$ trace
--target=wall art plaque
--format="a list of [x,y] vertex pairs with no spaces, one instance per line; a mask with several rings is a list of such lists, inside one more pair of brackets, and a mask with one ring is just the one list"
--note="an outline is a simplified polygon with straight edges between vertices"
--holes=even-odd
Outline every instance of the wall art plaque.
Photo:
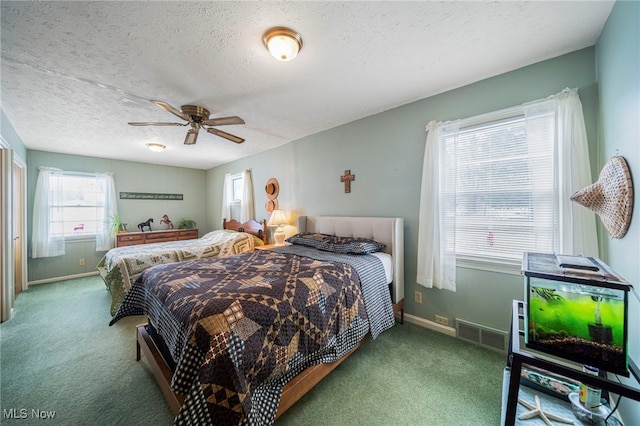
[[126,199],[149,200],[183,200],[183,194],[154,193],[125,192],[120,192],[120,199]]

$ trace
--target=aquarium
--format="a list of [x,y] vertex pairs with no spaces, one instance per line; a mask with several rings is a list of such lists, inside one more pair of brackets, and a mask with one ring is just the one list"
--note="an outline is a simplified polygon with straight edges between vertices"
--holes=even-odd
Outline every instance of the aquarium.
[[628,376],[628,353],[627,349],[628,331],[628,297],[631,286],[598,258],[535,253],[525,253],[522,267],[525,280],[526,323],[525,343],[528,348],[610,372]]

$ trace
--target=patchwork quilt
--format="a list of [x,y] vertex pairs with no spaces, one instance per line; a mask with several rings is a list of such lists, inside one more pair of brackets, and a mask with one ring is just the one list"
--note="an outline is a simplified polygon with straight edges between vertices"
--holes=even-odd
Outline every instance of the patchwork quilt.
[[147,269],[156,265],[180,262],[193,259],[228,256],[253,251],[255,245],[263,243],[256,237],[247,233],[224,230],[218,230],[209,233],[197,239],[120,247],[109,250],[99,263],[97,267],[112,297],[110,311],[113,316],[136,280]]
[[[186,396],[185,401],[175,421],[176,425],[199,424],[244,424],[267,425],[273,424],[283,386],[305,368],[318,363],[335,361],[350,351],[371,330],[362,288],[380,286],[386,290],[378,293],[389,295],[382,263],[374,256],[330,255],[344,258],[357,257],[353,267],[347,259],[340,262],[269,250],[252,252],[224,258],[194,260],[151,268],[144,272],[129,292],[111,324],[126,316],[146,314],[166,343],[177,365],[172,382],[173,391]],[[372,300],[373,315],[383,318],[384,328],[392,327],[394,321],[390,297],[386,300]],[[366,283],[361,281],[358,269],[369,278]]]

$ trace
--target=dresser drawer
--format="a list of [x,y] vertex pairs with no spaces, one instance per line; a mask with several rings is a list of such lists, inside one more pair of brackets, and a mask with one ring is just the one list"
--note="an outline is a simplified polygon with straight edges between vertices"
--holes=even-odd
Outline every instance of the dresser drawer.
[[116,247],[120,247],[134,245],[144,244],[145,242],[144,235],[138,234],[117,234],[116,237]]
[[173,232],[153,232],[155,233],[150,233],[146,235],[146,243],[155,243],[162,242],[177,241],[177,233]]
[[178,239],[181,240],[197,239],[198,237],[198,230],[181,230],[178,235]]
[[169,242],[181,240],[189,240],[198,238],[198,229],[181,230],[177,229],[170,229],[172,230],[156,231],[116,234],[116,247],[121,247],[135,245]]

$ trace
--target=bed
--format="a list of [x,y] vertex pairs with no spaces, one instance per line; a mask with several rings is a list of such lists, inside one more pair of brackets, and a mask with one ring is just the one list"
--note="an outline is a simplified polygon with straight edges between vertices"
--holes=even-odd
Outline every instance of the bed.
[[[172,410],[177,414],[174,424],[270,424],[355,350],[367,336],[374,338],[394,325],[397,313],[402,318],[404,293],[403,222],[402,218],[302,216],[298,220],[298,231],[304,238],[292,245],[216,259],[201,259],[150,268],[142,274],[127,296],[111,324],[126,316],[146,314],[150,323],[137,326],[137,360],[144,354]],[[365,254],[352,250],[371,247],[360,242],[364,238],[383,245],[381,252]],[[330,236],[330,252],[324,239],[318,247],[307,243],[318,235]]]
[[233,219],[229,220],[223,219],[223,229],[210,232],[197,239],[120,247],[109,250],[96,266],[112,298],[110,309],[111,315],[114,315],[130,289],[140,275],[147,269],[156,265],[174,263],[197,258],[206,258],[227,256],[252,251],[257,246],[266,244],[266,221],[259,222],[253,219],[243,223]]

